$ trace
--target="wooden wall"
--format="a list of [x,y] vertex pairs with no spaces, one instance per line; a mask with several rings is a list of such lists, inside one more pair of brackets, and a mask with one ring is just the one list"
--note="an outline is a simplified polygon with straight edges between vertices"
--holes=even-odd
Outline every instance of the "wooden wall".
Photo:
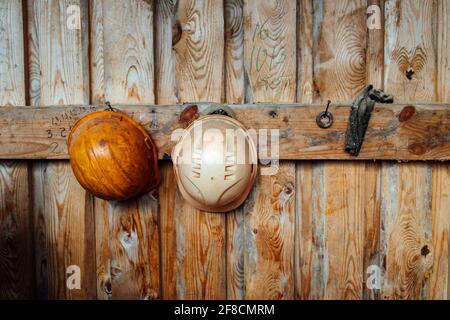
[[[217,214],[195,210],[185,203],[176,189],[170,162],[161,161],[162,183],[158,190],[141,198],[123,203],[95,199],[78,185],[65,161],[18,161],[0,161],[0,298],[83,299],[449,299],[450,171],[448,163],[418,162],[299,161],[282,162],[276,175],[258,177],[255,187],[242,207],[227,214]],[[392,93],[398,102],[450,102],[450,0],[422,0],[222,0],[0,0],[0,105],[101,104],[169,104],[200,101],[236,103],[279,102],[324,103],[329,99],[333,102],[351,102],[367,82]],[[78,264],[82,275],[82,290],[69,290],[66,286],[66,267]],[[366,287],[367,268],[372,265],[380,266],[382,279],[380,291]],[[381,29],[367,29],[368,5],[378,5],[381,9]],[[73,12],[67,10],[72,4],[80,8],[81,24],[79,29],[69,29],[67,23]],[[412,151],[420,153],[423,147],[413,144]]]

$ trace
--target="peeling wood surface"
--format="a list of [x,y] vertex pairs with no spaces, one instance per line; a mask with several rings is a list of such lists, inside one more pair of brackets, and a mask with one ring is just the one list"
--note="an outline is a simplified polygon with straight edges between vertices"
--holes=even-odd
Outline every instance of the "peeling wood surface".
[[[435,160],[448,160],[450,156],[449,126],[450,110],[447,104],[420,104],[376,105],[365,138],[360,154],[356,158],[349,155],[344,151],[345,133],[350,109],[349,105],[336,105],[332,107],[334,122],[332,127],[326,130],[320,129],[315,122],[316,115],[325,109],[323,105],[256,104],[252,105],[228,105],[235,111],[237,119],[249,128],[253,128],[260,134],[266,134],[259,129],[269,129],[267,136],[270,139],[270,129],[279,129],[280,142],[279,147],[280,159],[356,159]],[[0,159],[67,159],[66,138],[71,126],[79,117],[96,110],[103,110],[105,106],[80,106],[42,107],[34,111],[28,107],[0,107]],[[125,112],[143,125],[152,135],[158,147],[159,158],[163,159],[165,154],[170,155],[172,146],[171,135],[174,130],[181,128],[180,115],[186,106],[128,106],[114,105],[117,109]],[[206,108],[208,104],[197,104],[200,109]]]

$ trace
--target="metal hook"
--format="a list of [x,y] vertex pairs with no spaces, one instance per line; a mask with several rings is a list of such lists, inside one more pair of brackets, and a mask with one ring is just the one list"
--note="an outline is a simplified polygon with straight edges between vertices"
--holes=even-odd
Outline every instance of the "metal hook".
[[105,104],[106,106],[109,110],[114,112],[115,111],[112,107],[109,101],[106,101]]
[[331,102],[329,99],[325,110],[325,111],[320,112],[316,117],[316,122],[319,127],[323,129],[330,128],[333,123],[333,116],[331,112],[328,112],[329,107]]

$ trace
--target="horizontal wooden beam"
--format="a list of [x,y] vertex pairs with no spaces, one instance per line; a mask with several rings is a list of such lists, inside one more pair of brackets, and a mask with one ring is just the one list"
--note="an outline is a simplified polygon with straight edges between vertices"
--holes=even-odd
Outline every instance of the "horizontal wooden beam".
[[[228,105],[235,113],[236,118],[248,128],[254,129],[258,132],[263,129],[279,129],[279,156],[281,160],[328,159],[363,159],[424,160],[450,160],[450,105],[439,104],[415,105],[396,104],[390,105],[376,104],[359,157],[352,157],[344,151],[345,134],[350,110],[350,105],[331,106],[330,110],[335,118],[331,128],[322,129],[317,126],[315,119],[317,114],[325,108],[321,105],[274,104],[254,104],[252,105]],[[0,107],[0,159],[68,159],[66,139],[72,125],[78,118],[92,111],[104,109],[104,106],[51,106],[47,107]],[[167,158],[174,144],[170,137],[173,131],[186,125],[186,113],[180,116],[188,105],[156,106],[141,106],[117,106],[116,108],[130,115],[150,132],[158,147],[160,159]],[[202,102],[187,115],[195,118],[197,108],[200,113],[211,105]]]

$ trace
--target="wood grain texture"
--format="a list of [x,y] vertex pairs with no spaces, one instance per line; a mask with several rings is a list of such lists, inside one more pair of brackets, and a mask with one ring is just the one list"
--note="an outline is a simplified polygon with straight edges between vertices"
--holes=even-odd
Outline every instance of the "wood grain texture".
[[[450,282],[449,269],[449,242],[450,220],[450,210],[449,206],[450,202],[449,194],[450,190],[450,168],[448,163],[432,164],[432,197],[431,201],[432,217],[432,236],[434,251],[433,269],[430,275],[429,286],[428,299],[449,299]],[[441,102],[450,102],[450,96],[450,1],[446,0],[437,2],[437,30],[436,39],[437,43],[436,47],[437,53],[437,99]]]
[[438,75],[437,82],[437,89],[438,101],[446,102],[450,101],[450,0],[444,0],[442,1],[438,1],[437,14],[438,14],[437,21],[437,71]]
[[244,28],[243,23],[244,19],[243,14],[243,0],[224,0],[224,12],[225,34],[225,51],[224,55],[225,65],[224,73],[225,77],[225,101],[228,103],[244,103],[245,95],[244,72]]
[[26,161],[2,161],[0,164],[0,299],[32,299],[34,292],[34,270],[32,242],[33,238],[32,233],[32,224],[30,210],[28,175],[28,167]]
[[433,255],[434,259],[429,281],[429,290],[427,299],[449,299],[449,279],[449,243],[450,211],[449,205],[450,203],[450,168],[448,164],[444,163],[442,164],[434,164],[432,167],[432,197],[431,201],[432,221],[432,238],[434,251]]
[[[294,256],[294,232],[295,210],[294,206],[295,190],[295,164],[291,162],[279,163],[278,172],[271,176],[258,176],[255,186],[244,207],[245,239],[246,250],[244,263],[245,299],[292,299],[294,295],[294,276],[293,272]],[[244,65],[248,84],[246,95],[250,102],[295,102],[296,85],[296,3],[292,1],[257,1],[249,0],[244,2]]]
[[[228,103],[243,103],[245,98],[244,67],[244,53],[243,0],[224,0],[224,7],[225,39],[225,46],[224,61],[225,59],[224,79],[225,101]],[[245,242],[244,217],[242,207],[226,214],[226,249],[227,295],[227,299],[243,299],[244,295],[244,262]]]
[[[34,287],[34,279],[32,241],[32,220],[31,222],[28,176],[28,164],[24,161],[2,161],[0,165],[0,299],[32,299]],[[0,104],[13,106],[25,104],[24,48],[23,43],[23,23],[22,2],[18,0],[11,1],[4,0],[0,2]]]
[[268,101],[291,102],[295,101],[296,82],[296,1],[245,1],[244,8],[244,59],[246,76],[249,82],[247,90],[248,102],[259,102]]
[[[364,197],[364,219],[362,223],[364,228],[363,253],[363,271],[362,298],[366,300],[378,300],[380,297],[380,289],[376,287],[370,286],[374,283],[369,284],[370,278],[374,271],[372,270],[374,266],[380,267],[381,263],[380,258],[380,226],[381,219],[380,215],[381,195],[381,163],[371,162],[365,162],[364,183],[362,190]],[[384,0],[369,0],[367,3],[368,7],[373,6],[379,7],[380,28],[372,28],[367,30],[366,70],[366,84],[372,84],[375,88],[384,89],[383,77],[384,67]],[[371,15],[377,14],[372,8]]]
[[294,294],[293,266],[294,262],[293,251],[294,247],[295,191],[295,162],[282,162],[276,175],[268,176],[259,176],[251,194],[244,205],[245,233],[245,260],[244,264],[245,284],[245,299],[292,299]]
[[[350,156],[343,148],[350,109],[349,104],[332,105],[334,121],[333,126],[327,130],[319,129],[315,120],[318,113],[324,110],[324,106],[316,104],[311,105],[259,103],[250,105],[225,105],[234,110],[237,119],[247,127],[257,130],[264,129],[278,129],[280,134],[279,147],[279,155],[281,160],[320,159],[352,159],[356,160],[379,159],[412,160],[448,160],[450,147],[449,132],[450,121],[448,104],[410,104],[376,105],[367,131],[362,149],[358,157]],[[82,116],[95,110],[104,110],[104,106],[77,105],[79,106],[42,107],[38,110],[27,107],[0,107],[0,159],[67,159],[66,135],[73,123]],[[159,159],[169,154],[175,142],[171,140],[172,131],[181,127],[180,114],[187,106],[180,105],[162,106],[147,105],[137,106],[116,106],[115,107],[131,116],[150,132],[157,146]],[[209,103],[196,103],[201,113],[212,105]],[[21,130],[15,131],[19,125]],[[262,135],[267,134],[261,130]]]
[[[320,162],[312,164],[299,164],[297,168],[297,179],[314,179],[313,185],[302,183],[297,198],[297,225],[296,266],[296,297],[304,299],[361,299],[363,295],[365,220],[365,206],[366,200],[363,183],[366,173],[365,163]],[[332,101],[351,102],[364,85],[368,74],[366,59],[367,29],[366,22],[367,1],[316,1],[312,4],[308,1],[301,1],[299,5],[300,28],[306,32],[306,37],[299,37],[299,46],[302,53],[300,65],[303,75],[299,75],[298,99],[305,99],[324,104],[328,99]],[[334,115],[336,110],[332,104],[331,111]],[[312,83],[312,92],[308,87]]]
[[177,6],[175,28],[179,33],[173,42],[178,96],[180,102],[207,101],[221,102],[223,86],[223,61],[224,36],[223,5],[222,1],[200,0],[179,0]]
[[[176,187],[176,182],[171,161],[163,161],[161,164],[161,183],[159,188],[160,218],[161,250],[161,264],[162,294],[162,299],[177,299],[178,295],[177,282],[178,273],[177,264],[177,250],[178,246],[177,229],[177,224],[175,206],[177,202],[182,201]],[[177,2],[174,0],[166,0],[162,1],[156,1],[155,6],[155,76],[156,88],[155,95],[157,104],[169,104],[178,102],[176,77],[175,68],[175,60],[172,49],[172,41],[179,35],[179,31],[176,27],[176,6]],[[167,154],[170,154],[170,150],[166,150]]]
[[296,101],[299,103],[308,104],[313,102],[314,90],[313,57],[313,10],[313,0],[298,0],[297,9],[297,87],[297,92]]
[[434,27],[437,14],[436,1],[396,1],[386,1],[385,8],[385,60],[384,81],[386,91],[394,93],[396,102],[411,101],[436,101],[437,96],[436,75],[436,59]]
[[[223,2],[208,0],[183,0],[177,2],[174,29],[177,33],[173,35],[173,41],[172,45],[177,87],[177,97],[180,102],[193,101],[204,101],[221,102],[223,91],[224,33]],[[190,206],[177,194],[175,198],[174,218],[176,229],[176,277],[177,299],[224,299],[226,295],[226,271],[225,256],[226,252],[225,237],[225,215],[205,212],[197,210]]]
[[[433,297],[447,298],[447,293],[435,285],[440,281],[448,279],[448,255],[442,246],[448,247],[448,223],[442,223],[442,219],[448,222],[448,211],[432,206],[432,180],[441,180],[439,174],[432,176],[434,165],[418,164],[404,164],[395,166],[386,162],[383,166],[382,209],[382,224],[384,228],[381,230],[383,265],[385,277],[382,289],[382,298],[393,299],[415,299]],[[385,35],[385,88],[394,94],[397,101],[436,101],[443,97],[439,87],[439,75],[447,71],[440,69],[446,64],[438,65],[436,59],[445,55],[442,51],[442,37],[446,37],[446,33],[435,19],[443,19],[444,7],[439,15],[436,1],[387,1],[385,5],[386,24]],[[383,184],[392,185],[391,189]],[[447,261],[445,266],[442,262],[443,259]],[[439,29],[440,35],[435,36]]]
[[314,93],[316,101],[349,102],[361,91],[365,84],[366,78],[366,52],[367,34],[366,17],[367,1],[362,0],[354,1],[314,1],[313,37],[314,71],[315,82]]
[[325,242],[326,215],[324,213],[326,205],[324,195],[323,162],[303,161],[296,164],[296,217],[295,240],[295,298],[304,300],[311,299],[321,299],[325,296],[326,280],[328,276],[328,253]]
[[433,248],[431,222],[432,218],[431,205],[431,167],[425,164],[400,164],[384,162],[382,170],[382,191],[381,204],[382,230],[381,240],[383,256],[384,278],[382,285],[382,299],[419,299],[427,297],[428,287],[428,281],[433,264],[434,246]]
[[[153,1],[134,0],[126,2],[94,1],[91,5],[91,63],[92,77],[91,84],[94,103],[102,103],[105,99],[113,105],[125,103],[129,105],[155,102],[154,87],[153,20]],[[97,261],[97,292],[99,298],[112,299],[157,299],[161,297],[160,274],[159,210],[156,193],[152,192],[141,197],[123,202],[114,202],[104,203],[100,200],[96,199],[96,223]]]
[[[33,165],[33,192],[35,228],[35,245],[37,288],[38,298],[85,299],[95,297],[94,263],[95,259],[93,247],[94,241],[92,200],[76,181],[68,164],[64,162],[40,163]],[[30,95],[32,105],[49,104],[88,103],[89,90],[88,92],[87,37],[87,1],[29,1],[27,6],[28,14],[28,33],[30,56],[29,62],[30,78]],[[66,269],[71,265],[80,266],[81,276],[81,289],[69,290],[66,286]],[[81,22],[80,29],[69,29],[67,23],[70,13],[67,9],[71,5],[77,5],[80,9]]]

